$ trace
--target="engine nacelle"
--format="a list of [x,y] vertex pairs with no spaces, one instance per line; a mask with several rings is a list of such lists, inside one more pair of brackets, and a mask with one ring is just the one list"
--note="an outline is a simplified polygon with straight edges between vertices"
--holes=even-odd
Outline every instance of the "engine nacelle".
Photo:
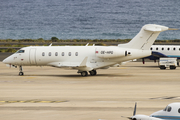
[[131,54],[131,52],[129,52],[122,48],[118,48],[117,46],[117,48],[113,47],[100,47],[96,49],[96,56],[102,58],[113,58],[126,56]]

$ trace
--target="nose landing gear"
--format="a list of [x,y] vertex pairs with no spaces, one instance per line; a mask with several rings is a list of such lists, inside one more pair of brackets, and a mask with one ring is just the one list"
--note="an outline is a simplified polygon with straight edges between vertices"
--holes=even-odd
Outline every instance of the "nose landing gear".
[[23,76],[24,75],[23,71],[22,66],[19,66],[19,72],[20,70],[19,75],[19,76]]

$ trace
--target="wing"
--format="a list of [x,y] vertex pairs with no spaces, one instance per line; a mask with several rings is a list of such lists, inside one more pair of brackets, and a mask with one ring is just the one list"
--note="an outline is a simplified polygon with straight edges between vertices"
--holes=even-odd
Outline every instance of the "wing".
[[59,62],[53,62],[48,64],[49,66],[61,68],[76,69],[82,71],[90,71],[94,69],[90,67],[89,67],[86,65],[88,57],[85,57],[82,62],[72,62],[74,63],[70,62],[72,63],[68,62],[61,62],[63,63]]
[[144,58],[146,59],[147,58],[151,60],[156,60],[162,57],[169,57],[159,52],[152,51],[152,55]]

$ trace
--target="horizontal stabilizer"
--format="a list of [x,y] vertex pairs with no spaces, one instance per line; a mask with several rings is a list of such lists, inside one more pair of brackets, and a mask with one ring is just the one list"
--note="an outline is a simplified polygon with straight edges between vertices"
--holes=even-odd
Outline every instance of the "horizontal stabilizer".
[[157,26],[152,25],[148,25],[144,27],[144,30],[147,31],[156,32],[160,32],[165,31],[169,29],[168,27],[156,25]]

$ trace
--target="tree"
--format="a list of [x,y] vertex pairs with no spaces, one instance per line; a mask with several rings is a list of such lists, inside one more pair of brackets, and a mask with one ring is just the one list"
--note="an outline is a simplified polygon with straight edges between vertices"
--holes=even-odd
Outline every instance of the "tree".
[[51,38],[52,42],[58,42],[59,39],[57,37],[53,37]]

